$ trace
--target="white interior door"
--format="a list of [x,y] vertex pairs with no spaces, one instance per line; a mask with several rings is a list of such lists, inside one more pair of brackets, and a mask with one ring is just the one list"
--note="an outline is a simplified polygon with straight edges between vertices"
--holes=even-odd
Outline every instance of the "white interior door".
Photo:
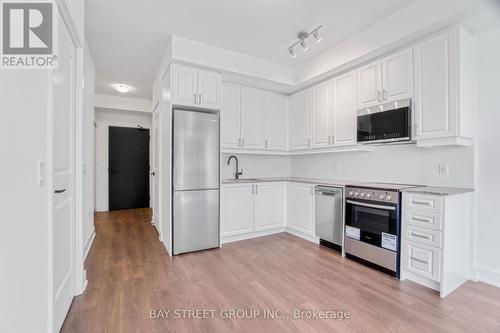
[[75,83],[75,47],[62,18],[59,16],[59,43],[58,68],[54,70],[53,83],[53,185],[54,189],[53,212],[53,331],[57,332],[60,330],[75,294],[75,236],[74,191],[75,176],[74,171],[74,145]]
[[160,114],[158,110],[153,113],[153,166],[152,170],[153,180],[153,223],[159,233],[160,233],[159,216],[159,163],[160,159],[159,152],[160,152],[159,127],[160,122],[159,116]]

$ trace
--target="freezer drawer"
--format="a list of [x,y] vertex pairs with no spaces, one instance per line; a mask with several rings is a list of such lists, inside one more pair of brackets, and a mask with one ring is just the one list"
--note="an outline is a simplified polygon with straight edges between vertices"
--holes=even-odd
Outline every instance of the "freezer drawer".
[[174,110],[173,145],[173,184],[174,190],[219,189],[219,163],[220,159],[219,150],[219,114],[180,110]]
[[219,247],[219,190],[201,190],[199,191],[178,191],[174,192],[173,203],[173,255],[206,249]]

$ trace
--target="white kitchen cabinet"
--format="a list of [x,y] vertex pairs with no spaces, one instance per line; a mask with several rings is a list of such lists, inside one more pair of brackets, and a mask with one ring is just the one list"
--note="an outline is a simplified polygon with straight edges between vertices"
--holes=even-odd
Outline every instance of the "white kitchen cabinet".
[[356,72],[351,72],[336,78],[332,82],[332,101],[333,105],[332,120],[332,129],[333,145],[336,146],[353,145],[357,143],[357,120],[356,97]]
[[224,237],[253,232],[254,208],[254,197],[253,184],[236,184],[229,186],[222,187],[221,200],[222,207],[221,212],[221,236]]
[[241,137],[240,133],[241,127],[240,98],[240,86],[232,83],[223,82],[222,87],[221,108],[220,112],[221,134],[221,147],[226,148],[239,148],[241,143]]
[[314,213],[313,209],[314,205],[314,185],[301,183],[296,183],[290,182],[288,188],[288,227],[294,230],[310,236],[314,236]]
[[241,146],[247,149],[265,149],[265,92],[259,89],[247,87],[241,87],[241,106],[242,128],[241,133],[242,137]]
[[428,146],[444,144],[458,144],[469,145],[474,133],[474,121],[477,110],[477,70],[476,45],[474,37],[461,28],[457,28],[433,37],[418,44],[414,48],[414,63],[415,83],[414,114],[415,139],[420,146]]
[[310,121],[309,117],[310,105],[310,90],[304,90],[294,94],[290,98],[289,128],[289,145],[291,150],[310,149]]
[[284,225],[284,205],[283,207],[284,194],[283,183],[255,183],[255,211],[254,230],[257,231],[283,227]]
[[472,192],[446,195],[434,195],[422,193],[403,192],[402,232],[401,249],[401,280],[408,279],[438,291],[443,298],[469,279],[471,270],[471,243],[470,234],[472,226]]
[[312,148],[329,147],[332,143],[332,130],[331,126],[332,124],[331,117],[332,113],[331,94],[331,84],[329,81],[315,86],[311,90],[312,103],[311,104],[311,123],[312,125],[311,130],[312,132],[311,141]]
[[221,191],[221,234],[222,242],[227,242],[233,240],[256,237],[265,234],[284,231],[284,221],[285,195],[283,182],[273,182],[269,183],[247,183],[223,184]]
[[412,49],[409,48],[388,56],[380,60],[362,67],[357,70],[357,95],[358,101],[357,108],[360,109],[412,97],[413,95],[413,66]]
[[176,105],[203,108],[212,109],[219,109],[220,105],[220,74],[187,66],[176,64],[172,64],[172,104]]
[[382,73],[382,99],[384,103],[396,101],[403,99],[410,98],[413,96],[413,55],[412,48],[409,48],[391,55],[384,58],[381,65]]
[[382,82],[382,73],[381,62],[379,61],[362,67],[357,70],[357,87],[358,109],[369,107],[380,104],[382,100],[381,98]]
[[272,150],[284,150],[287,148],[288,126],[288,99],[286,95],[270,92],[266,92],[265,124],[265,148]]
[[214,109],[219,109],[220,99],[220,75],[217,73],[205,70],[198,70],[197,88],[199,100],[198,106],[203,108]]

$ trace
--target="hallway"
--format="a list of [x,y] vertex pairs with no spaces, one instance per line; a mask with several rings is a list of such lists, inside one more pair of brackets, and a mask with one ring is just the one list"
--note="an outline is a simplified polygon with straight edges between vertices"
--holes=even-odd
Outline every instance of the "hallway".
[[[228,244],[221,249],[188,254],[170,258],[159,241],[151,220],[150,209],[136,209],[96,214],[96,238],[86,262],[88,285],[84,295],[75,298],[61,332],[256,332],[306,331],[311,332],[382,331],[403,332],[500,332],[500,320],[496,311],[500,305],[499,289],[480,283],[469,282],[443,300],[431,290],[410,282],[400,282],[386,275],[352,261],[343,259],[338,253],[287,234],[281,234]],[[349,319],[263,319],[263,312],[269,309],[277,309],[288,315],[297,309],[349,311]],[[215,310],[214,319],[186,319],[172,318],[176,309]],[[254,319],[221,318],[229,313],[219,311],[231,309],[258,309],[262,312]],[[150,309],[171,311],[168,318],[150,319]]]

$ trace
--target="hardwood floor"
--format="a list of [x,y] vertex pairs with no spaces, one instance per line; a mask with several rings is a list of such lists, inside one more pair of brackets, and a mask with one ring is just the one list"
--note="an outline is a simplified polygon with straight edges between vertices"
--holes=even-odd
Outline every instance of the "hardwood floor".
[[[500,289],[480,283],[468,282],[443,300],[433,291],[410,282],[400,282],[384,274],[341,257],[339,253],[287,234],[280,234],[228,244],[219,249],[187,254],[170,258],[159,241],[148,209],[96,213],[96,237],[86,262],[88,285],[84,294],[75,299],[61,331],[66,332],[322,332],[500,332]],[[292,316],[295,310],[326,310],[349,311],[350,317],[346,319],[264,319],[262,311],[276,308]],[[199,309],[214,310],[214,319],[188,319],[174,318],[176,309]],[[262,312],[254,319],[221,318],[232,309],[258,309]],[[168,319],[150,319],[150,309],[171,311]]]

